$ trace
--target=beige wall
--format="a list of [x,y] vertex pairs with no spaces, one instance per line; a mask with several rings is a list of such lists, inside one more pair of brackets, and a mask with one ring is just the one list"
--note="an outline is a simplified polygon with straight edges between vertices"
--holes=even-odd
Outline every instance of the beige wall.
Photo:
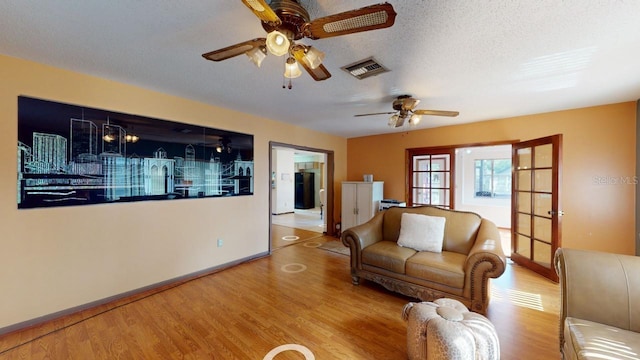
[[[0,329],[42,316],[92,302],[177,277],[267,252],[269,244],[269,194],[270,190],[269,141],[273,141],[335,151],[335,184],[338,195],[340,181],[346,178],[346,140],[275,121],[212,106],[136,87],[9,57],[0,56],[0,202]],[[255,150],[255,193],[251,196],[148,202],[41,209],[18,210],[16,205],[17,99],[20,95],[236,131],[253,134]],[[216,238],[224,239],[224,247],[216,248]],[[335,207],[338,217],[339,203]]]
[[374,180],[385,180],[385,198],[405,199],[405,149],[434,146],[517,140],[527,140],[555,134],[563,134],[563,182],[561,188],[561,199],[565,215],[562,220],[562,246],[629,254],[635,254],[635,185],[623,184],[620,179],[633,181],[636,173],[636,102],[616,104],[453,126],[348,139],[348,166],[347,179],[360,180],[363,174],[374,173]]

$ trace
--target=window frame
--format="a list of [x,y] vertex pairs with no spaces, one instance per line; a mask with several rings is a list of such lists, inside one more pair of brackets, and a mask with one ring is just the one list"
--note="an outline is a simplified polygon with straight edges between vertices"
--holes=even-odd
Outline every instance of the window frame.
[[[405,197],[407,200],[407,206],[413,206],[428,205],[437,206],[449,209],[454,209],[455,203],[455,147],[435,147],[433,148],[425,148],[407,149],[406,154],[406,190]],[[430,166],[425,170],[414,170],[414,158],[423,156],[428,157],[431,165],[434,159],[440,156],[448,156],[448,168],[435,170]],[[415,189],[423,189],[431,193],[435,190],[448,192],[449,196],[447,201],[438,201],[446,204],[433,204],[431,195],[427,204],[423,202],[417,202],[413,195]],[[428,174],[430,180],[427,187],[414,184],[415,176],[421,173]],[[434,182],[432,180],[434,175],[442,175],[449,178],[448,184],[444,181],[444,186],[439,186],[435,187],[431,186]],[[439,181],[442,182],[443,178],[439,176]]]
[[[508,158],[484,158],[480,159],[474,159],[474,186],[473,195],[474,199],[511,199],[511,183],[510,181],[504,186],[509,192],[497,194],[496,191],[496,181],[495,165],[496,161],[508,161],[509,165],[509,178],[511,177],[512,159]],[[485,189],[482,185],[485,183],[484,178],[485,176],[489,176],[489,189]],[[484,164],[490,161],[490,173],[485,175],[485,168]],[[487,195],[479,195],[479,193],[490,193]],[[478,172],[480,172],[480,178],[478,178]],[[501,177],[506,175],[497,175]]]

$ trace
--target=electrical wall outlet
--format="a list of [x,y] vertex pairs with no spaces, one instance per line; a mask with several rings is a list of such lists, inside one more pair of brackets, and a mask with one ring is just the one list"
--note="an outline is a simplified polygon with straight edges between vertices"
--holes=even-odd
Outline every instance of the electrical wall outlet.
[[222,247],[224,242],[222,238],[218,238],[217,241],[217,247]]

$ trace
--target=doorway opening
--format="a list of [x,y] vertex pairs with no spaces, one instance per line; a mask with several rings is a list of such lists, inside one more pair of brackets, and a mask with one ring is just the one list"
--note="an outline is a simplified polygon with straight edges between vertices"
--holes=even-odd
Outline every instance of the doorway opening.
[[456,178],[455,184],[454,209],[475,212],[490,220],[496,224],[500,230],[503,250],[508,257],[511,253],[511,202],[512,168],[511,156],[512,144],[502,144],[498,145],[489,145],[455,148],[455,170]]
[[334,168],[332,151],[279,143],[271,142],[270,163],[270,171],[271,175],[270,184],[270,251],[277,248],[315,237],[331,234],[334,227],[333,214],[333,186]]

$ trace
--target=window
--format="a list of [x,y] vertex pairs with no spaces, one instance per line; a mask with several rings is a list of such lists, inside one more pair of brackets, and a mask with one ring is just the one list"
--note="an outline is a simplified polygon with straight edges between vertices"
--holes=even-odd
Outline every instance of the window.
[[446,208],[452,208],[453,200],[453,190],[454,148],[423,148],[421,149],[410,149],[407,153],[410,166],[408,176],[409,191],[407,195],[409,206],[430,205],[434,205]]
[[476,198],[511,198],[511,167],[512,169],[511,159],[479,159],[475,161],[475,175],[474,173],[475,182],[474,189]]

